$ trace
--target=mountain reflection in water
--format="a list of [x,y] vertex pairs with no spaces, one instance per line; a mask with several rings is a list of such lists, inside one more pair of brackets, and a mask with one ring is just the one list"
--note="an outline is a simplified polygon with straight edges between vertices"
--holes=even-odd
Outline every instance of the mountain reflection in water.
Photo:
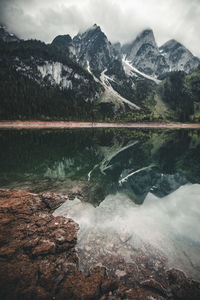
[[33,192],[53,191],[57,193],[72,194],[72,201],[68,201],[55,211],[54,214],[71,217],[80,224],[80,228],[77,248],[81,257],[81,268],[86,269],[110,253],[121,255],[127,260],[134,262],[133,255],[140,250],[151,256],[157,250],[164,254],[168,259],[169,265],[184,269],[190,276],[200,279],[200,266],[199,262],[200,248],[200,220],[200,130],[157,130],[109,129],[76,129],[72,130],[30,131],[0,131],[0,187],[19,188],[25,188]]
[[79,185],[87,190],[88,194],[92,193],[96,197],[88,196],[88,201],[96,205],[103,201],[107,195],[122,192],[138,204],[142,204],[149,192],[158,197],[163,197],[173,192],[186,183],[200,183],[200,131],[194,130],[157,130],[109,129],[87,129],[77,130],[44,131],[0,131],[0,185],[7,187],[25,187],[30,190],[38,192],[48,190],[56,192],[67,192],[75,186]]

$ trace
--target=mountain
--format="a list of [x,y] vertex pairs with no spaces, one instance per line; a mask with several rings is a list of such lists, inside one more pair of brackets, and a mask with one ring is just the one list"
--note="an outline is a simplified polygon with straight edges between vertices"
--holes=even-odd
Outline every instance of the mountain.
[[190,73],[199,67],[199,59],[193,56],[191,52],[179,43],[173,40],[168,42],[158,49],[152,29],[147,29],[140,33],[133,42],[122,46],[118,43],[112,44],[100,27],[96,24],[84,32],[78,34],[73,38],[68,34],[56,36],[50,45],[36,40],[21,40],[7,31],[5,27],[0,26],[0,94],[3,95],[0,104],[0,119],[19,118],[55,118],[85,120],[104,120],[111,119],[130,121],[169,120],[189,120],[193,114],[195,122],[199,117],[199,73],[187,77],[184,73]]
[[65,54],[69,55],[70,53],[70,49],[72,46],[72,39],[70,35],[68,34],[66,35],[60,35],[55,38],[52,42],[52,46],[53,46],[64,52],[65,52]]
[[0,107],[0,119],[27,118],[37,119],[47,115],[51,118],[74,118],[75,115],[92,114],[90,109],[94,108],[92,102],[96,103],[104,90],[102,86],[94,80],[93,76],[52,45],[47,45],[39,41],[33,40],[12,42],[8,43],[0,40],[0,92],[1,96]]
[[46,45],[46,44],[36,40],[29,40],[27,41],[21,40],[14,35],[9,33],[6,28],[2,26],[0,29],[0,57],[3,62],[2,63],[10,67],[15,71],[17,71],[20,75],[25,76],[43,86],[49,86],[54,88],[58,88],[71,98],[78,99],[84,99],[85,102],[90,101],[96,101],[100,96],[103,91],[103,87],[94,80],[93,76],[92,76],[78,64],[69,58],[70,47],[72,44],[72,40],[69,35],[57,36],[53,41],[51,45]]
[[19,41],[19,38],[15,35],[11,33],[10,34],[4,25],[0,25],[0,40],[1,40],[8,43],[10,42],[14,42]]
[[132,43],[126,44],[122,47],[122,52],[126,59],[127,60],[136,68],[140,71],[148,75],[158,75],[162,73],[164,73],[168,71],[168,65],[164,56],[162,55],[161,54],[157,45],[155,39],[153,32],[151,29],[147,29],[142,32],[142,33],[138,35],[134,41]]
[[154,35],[152,29],[146,29],[139,34],[133,42],[126,44],[122,46],[122,52],[126,60],[134,67],[147,75],[158,76],[164,73],[174,71],[183,71],[187,73],[190,73],[196,69],[200,63],[200,60],[191,53],[191,52],[178,42],[174,40],[169,41],[159,48],[156,43]]
[[68,36],[57,36],[51,44],[55,44],[74,60],[90,73],[93,77],[95,81],[102,85],[105,91],[101,98],[101,103],[110,103],[113,107],[115,111],[128,109],[139,109],[141,104],[135,96],[134,88],[138,80],[145,79],[152,81],[159,85],[160,81],[160,76],[169,72],[182,70],[189,73],[196,69],[199,63],[199,59],[194,57],[191,52],[182,46],[176,47],[179,49],[175,51],[174,47],[168,47],[166,43],[163,47],[159,48],[155,40],[154,34],[151,29],[146,29],[139,34],[133,42],[121,46],[120,43],[111,44],[105,34],[100,27],[95,24],[84,32],[78,34],[72,39]]
[[91,70],[93,70],[101,72],[108,68],[111,63],[117,58],[117,54],[113,46],[108,40],[106,36],[102,31],[100,27],[95,24],[93,26],[83,33],[80,33],[73,38],[73,42],[75,50],[77,62],[86,68],[90,65]]
[[175,40],[172,39],[159,48],[159,49],[161,53],[165,58],[169,67],[169,71],[183,71],[187,73],[192,73],[190,72],[196,70],[200,63],[200,61],[197,57],[193,56],[193,54],[180,43]]
[[85,69],[93,76],[94,80],[100,84],[104,89],[104,93],[101,95],[100,102],[104,104],[112,106],[114,111],[124,110],[129,109],[134,110],[140,108],[133,102],[132,93],[133,80],[126,76],[122,63],[121,56],[120,44],[116,45],[112,45],[109,41],[107,37],[102,31],[100,27],[95,24],[93,26],[82,33],[77,34],[71,41],[70,36],[58,36],[53,40],[52,44],[65,52],[69,57],[75,61]]
[[[103,89],[98,85],[90,74],[75,62],[73,61],[64,54],[54,47],[35,40],[29,40],[27,41],[21,41],[9,43],[1,42],[0,54],[2,59],[4,57],[4,62],[11,66],[16,71],[20,74],[26,76],[31,79],[36,81],[44,86],[48,86],[57,87],[63,90],[69,91],[76,99],[84,97],[85,101],[92,101],[99,98],[100,94]],[[84,90],[84,96],[82,95]]]

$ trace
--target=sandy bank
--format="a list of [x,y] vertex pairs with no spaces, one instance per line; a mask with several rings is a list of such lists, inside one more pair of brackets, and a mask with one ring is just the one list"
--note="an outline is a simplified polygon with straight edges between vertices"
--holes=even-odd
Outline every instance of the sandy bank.
[[70,128],[146,128],[165,129],[163,128],[170,129],[184,129],[182,128],[191,129],[200,129],[200,125],[199,123],[193,124],[195,123],[160,123],[156,122],[146,123],[122,123],[94,122],[73,122],[55,121],[51,121],[47,122],[43,121],[0,121],[0,129],[54,129],[59,128],[57,129]]

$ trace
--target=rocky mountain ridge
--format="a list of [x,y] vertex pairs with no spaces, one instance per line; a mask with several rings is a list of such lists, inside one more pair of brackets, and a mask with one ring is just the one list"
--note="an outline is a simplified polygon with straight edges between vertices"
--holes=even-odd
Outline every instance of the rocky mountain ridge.
[[199,66],[200,60],[196,57],[186,48],[180,43],[173,39],[167,42],[159,48],[160,52],[165,58],[168,64],[169,72],[174,71],[183,71],[187,73],[191,73],[191,71],[194,71]]
[[[93,75],[97,76],[104,87],[106,89],[104,79],[104,73],[107,77],[107,85],[109,85],[123,97],[133,102],[132,96],[131,96],[133,88],[138,79],[146,79],[159,83],[159,77],[166,73],[173,71],[183,71],[186,73],[190,73],[198,68],[200,61],[197,57],[193,56],[191,52],[178,42],[174,40],[169,41],[159,48],[156,42],[153,31],[150,29],[146,29],[139,34],[132,42],[121,46],[121,43],[111,44],[106,36],[102,31],[100,27],[95,24],[95,25],[84,32],[80,33],[70,40],[69,46],[66,50],[70,57],[75,60],[91,73]],[[115,94],[109,94],[110,99],[115,98]],[[101,99],[103,101],[107,101],[107,95]],[[68,40],[63,40],[64,45]],[[116,107],[116,101],[113,101],[113,102]],[[53,42],[55,45],[55,40]]]
[[200,60],[196,57],[192,55],[192,53],[181,44],[175,40],[170,40],[160,47],[156,43],[154,35],[152,29],[146,29],[136,37],[136,39],[131,43],[127,44],[122,47],[122,52],[129,61],[139,70],[149,75],[159,76],[166,72],[177,71],[183,71],[187,73],[191,73],[193,71],[199,66]]
[[73,61],[55,47],[50,45],[47,45],[39,41],[33,40],[24,41],[8,40],[4,42],[5,38],[1,43],[0,56],[2,65],[8,68],[13,68],[17,73],[37,82],[41,86],[47,86],[60,89],[61,91],[65,91],[68,96],[77,99],[84,98],[85,101],[96,101],[100,96],[103,90],[103,87],[99,85],[87,71],[83,69],[80,65]]
[[[199,66],[200,62],[199,58],[196,57],[186,48],[182,44],[175,40],[170,40],[160,47],[157,44],[152,29],[145,29],[130,43],[122,45],[119,43],[112,44],[108,39],[106,35],[98,25],[94,24],[91,28],[88,28],[85,32],[79,33],[73,38],[68,34],[56,36],[51,44],[58,49],[62,50],[63,52],[87,70],[88,66],[96,73],[102,73],[105,69],[109,70],[116,61],[122,66],[122,59],[123,57],[130,62],[132,66],[147,75],[159,76],[166,72],[177,71],[183,71],[190,74],[193,71]],[[10,43],[21,40],[13,34],[9,33],[5,26],[1,25],[0,28],[0,40]]]
[[0,27],[0,38],[1,48],[0,52],[1,62],[6,68],[13,69],[20,74],[36,82],[41,86],[57,89],[69,99],[91,103],[100,104],[104,112],[108,110],[114,112],[138,111],[144,108],[144,103],[140,101],[137,95],[137,86],[140,81],[144,82],[144,85],[150,85],[159,84],[161,78],[172,71],[182,71],[190,73],[198,68],[199,64],[199,59],[193,56],[191,52],[179,43],[173,40],[169,41],[159,48],[157,44],[152,29],[147,29],[140,33],[133,42],[121,46],[120,43],[112,44],[99,26],[95,24],[87,30],[79,33],[73,38],[68,34],[56,36],[50,45],[34,40],[23,41],[8,32],[5,27]]

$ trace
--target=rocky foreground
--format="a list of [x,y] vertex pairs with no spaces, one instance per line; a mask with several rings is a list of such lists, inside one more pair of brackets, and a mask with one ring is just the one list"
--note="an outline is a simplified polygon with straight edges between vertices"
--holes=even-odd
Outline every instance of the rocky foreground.
[[[58,299],[80,299],[84,300],[89,299],[152,299],[185,299],[190,300],[200,299],[200,283],[187,278],[184,273],[178,270],[166,270],[164,264],[164,260],[157,258],[157,271],[155,271],[155,264],[156,258],[152,261],[150,257],[135,258],[135,265],[125,263],[123,259],[110,256],[104,261],[104,265],[93,265],[88,273],[82,273],[79,269],[79,258],[75,248],[77,240],[78,225],[73,220],[62,217],[54,217],[51,213],[65,201],[70,201],[67,197],[51,194],[33,194],[23,191],[0,190],[0,271],[0,299],[8,300],[21,299],[39,299],[43,300]],[[117,264],[119,270],[112,272]],[[144,271],[137,273],[136,269]]]

